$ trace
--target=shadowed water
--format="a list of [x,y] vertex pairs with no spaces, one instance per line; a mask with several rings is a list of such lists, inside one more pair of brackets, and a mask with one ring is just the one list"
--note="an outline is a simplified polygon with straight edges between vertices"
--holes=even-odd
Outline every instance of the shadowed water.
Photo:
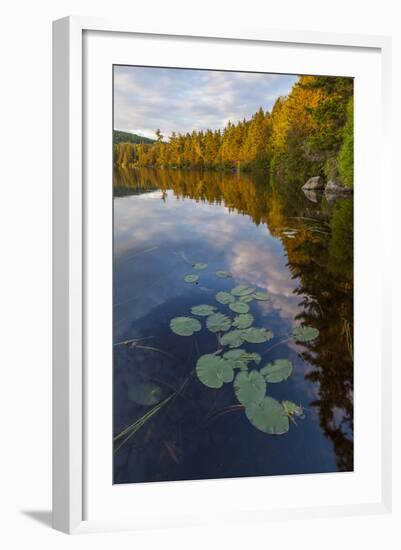
[[[114,346],[114,431],[116,435],[152,409],[153,405],[139,405],[133,398],[132,389],[143,383],[153,383],[163,398],[173,394],[185,383],[183,390],[139,428],[114,454],[114,483],[345,471],[353,470],[353,366],[352,355],[353,267],[352,198],[328,199],[321,195],[308,197],[292,186],[270,184],[266,179],[234,174],[120,169],[114,175],[114,342],[147,337],[136,344]],[[192,305],[215,304],[223,313],[228,309],[215,301],[216,291],[230,289],[237,284],[247,284],[269,293],[270,301],[251,303],[256,326],[269,327],[275,338],[266,343],[246,347],[263,355],[262,365],[277,358],[289,358],[294,366],[293,375],[284,382],[268,385],[268,394],[279,400],[288,399],[304,407],[304,417],[291,424],[289,432],[280,436],[270,436],[253,427],[238,404],[231,383],[218,390],[205,387],[193,373],[198,355],[216,352],[216,335],[204,329],[193,337],[178,337],[169,328],[170,318],[189,314]],[[281,344],[298,324],[311,325],[320,331],[317,340],[306,344],[295,343],[291,338]],[[195,262],[206,262],[209,268],[199,273],[199,283],[194,286],[183,281]],[[218,279],[214,273],[219,269],[232,272],[233,279]]]

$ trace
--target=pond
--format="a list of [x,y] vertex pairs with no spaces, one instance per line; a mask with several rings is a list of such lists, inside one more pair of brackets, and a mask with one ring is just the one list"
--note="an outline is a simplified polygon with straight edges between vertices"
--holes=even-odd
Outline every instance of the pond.
[[[270,182],[267,177],[235,173],[145,169],[119,169],[114,172],[114,362],[113,367],[114,483],[123,483],[351,471],[353,465],[353,198],[329,197],[319,194],[305,195],[298,184]],[[260,354],[258,360],[229,370],[227,378],[210,383],[210,372],[199,366],[198,359],[205,354],[219,360],[230,348],[221,344],[228,327],[213,331],[206,327],[206,313],[220,313],[233,319],[236,315],[250,313],[253,326],[268,329],[265,338],[249,338],[244,345],[231,348]],[[279,367],[279,384],[270,371],[262,383],[274,403],[292,402],[295,408],[286,416],[284,429],[276,429],[276,436],[264,429],[246,405],[247,369],[259,372],[267,364]],[[189,317],[197,320],[187,336],[180,336],[170,326],[172,318]],[[247,307],[231,312],[230,305],[216,300],[216,293],[229,293],[240,285],[235,301]],[[313,328],[313,338],[294,338],[294,328],[304,326]],[[194,306],[209,305],[212,309],[196,316]],[[185,282],[186,275],[195,275],[193,282]],[[290,371],[283,374],[280,366],[289,366]],[[237,377],[241,374],[246,383],[241,386]]]

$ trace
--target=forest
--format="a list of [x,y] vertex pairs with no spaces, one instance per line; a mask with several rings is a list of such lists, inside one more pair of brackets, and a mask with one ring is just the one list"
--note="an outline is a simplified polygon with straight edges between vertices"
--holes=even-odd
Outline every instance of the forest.
[[129,167],[150,167],[192,170],[210,170],[256,172],[267,174],[275,181],[303,182],[310,177],[319,175],[327,179],[336,179],[349,187],[353,187],[353,79],[342,77],[301,76],[286,97],[278,97],[270,113],[261,107],[250,119],[228,124],[223,130],[194,131],[184,134],[173,132],[166,141],[159,128],[155,133],[156,138],[153,142],[146,137],[128,141],[121,138],[122,131],[114,135],[114,165]]

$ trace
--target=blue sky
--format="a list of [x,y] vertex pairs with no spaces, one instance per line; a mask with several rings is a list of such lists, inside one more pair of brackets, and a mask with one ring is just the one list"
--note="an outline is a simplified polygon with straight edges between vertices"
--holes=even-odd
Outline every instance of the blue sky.
[[116,66],[114,70],[114,128],[154,138],[154,131],[159,127],[165,138],[173,131],[184,133],[194,130],[200,130],[224,128],[229,120],[235,122],[251,116],[261,107],[270,111],[277,97],[288,94],[297,77],[292,75],[286,75],[197,70],[142,67]]

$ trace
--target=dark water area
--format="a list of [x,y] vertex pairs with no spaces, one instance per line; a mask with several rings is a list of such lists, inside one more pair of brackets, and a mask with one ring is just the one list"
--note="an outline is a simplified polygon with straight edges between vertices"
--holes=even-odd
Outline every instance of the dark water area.
[[[323,195],[305,195],[299,187],[283,183],[271,183],[263,176],[170,170],[117,169],[114,177],[114,343],[143,338],[137,342],[114,346],[113,384],[114,434],[118,437],[128,426],[137,426],[115,441],[114,482],[121,483],[349,471],[353,471],[353,198],[328,198]],[[293,365],[293,374],[282,383],[268,384],[267,394],[280,401],[289,399],[303,408],[304,415],[290,422],[290,430],[282,435],[269,435],[257,429],[249,422],[234,393],[232,383],[224,384],[220,390],[203,386],[194,372],[198,356],[216,351],[216,335],[205,328],[190,337],[180,337],[169,330],[172,317],[191,315],[191,306],[209,303],[225,314],[228,307],[215,302],[217,291],[228,291],[238,284],[246,284],[269,294],[269,301],[252,301],[251,308],[256,326],[269,328],[275,336],[267,343],[247,345],[247,350],[262,354],[262,366],[277,359],[289,359]],[[319,337],[309,343],[300,343],[289,337],[294,327],[305,324],[319,329]],[[199,284],[189,284],[183,281],[196,262],[208,263],[207,269],[198,272]],[[233,278],[219,279],[215,274],[216,269],[232,272]],[[153,388],[153,394],[138,397],[138,388]],[[177,394],[156,412],[155,405],[180,390]]]

